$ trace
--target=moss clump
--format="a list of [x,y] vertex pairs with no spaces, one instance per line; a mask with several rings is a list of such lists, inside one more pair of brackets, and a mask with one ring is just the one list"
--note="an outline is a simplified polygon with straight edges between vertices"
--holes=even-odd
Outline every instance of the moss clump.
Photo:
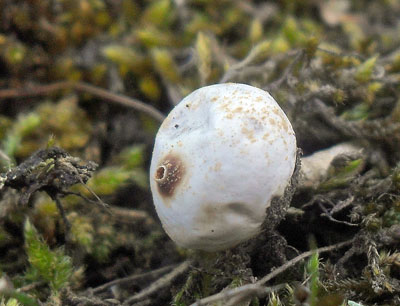
[[42,237],[38,233],[29,220],[26,220],[24,226],[25,248],[30,266],[25,274],[25,279],[32,282],[41,281],[45,281],[53,292],[56,292],[67,286],[71,280],[73,272],[72,259],[66,255],[62,247],[51,251],[49,247],[44,241]]

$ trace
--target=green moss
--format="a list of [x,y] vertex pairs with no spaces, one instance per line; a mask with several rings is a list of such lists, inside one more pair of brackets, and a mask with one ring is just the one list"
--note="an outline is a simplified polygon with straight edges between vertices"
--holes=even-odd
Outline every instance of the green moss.
[[[128,180],[131,176],[131,171],[125,170],[120,167],[108,167],[101,170],[95,174],[93,178],[89,181],[88,185],[94,192],[100,196],[104,196],[113,194],[117,189],[122,187],[128,183]],[[86,191],[87,195],[89,193]]]
[[91,130],[91,126],[84,112],[78,107],[76,98],[70,97],[62,100],[56,105],[49,103],[42,103],[33,111],[29,113],[19,115],[17,119],[7,131],[6,135],[1,142],[1,148],[9,157],[13,158],[20,157],[24,158],[33,152],[47,145],[48,138],[53,135],[57,145],[69,151],[83,147],[87,142],[89,138]]
[[24,115],[20,115],[17,120],[10,129],[3,141],[1,146],[4,151],[10,158],[14,158],[19,150],[20,150],[22,146],[22,142],[23,138],[28,136],[32,134],[38,127],[41,123],[41,119],[39,115],[35,113],[31,113]]
[[38,304],[34,299],[23,293],[21,293],[16,291],[7,292],[5,295],[10,297],[6,302],[4,298],[3,297],[0,303],[1,306],[39,306],[39,302]]
[[5,301],[3,297],[0,303],[0,306],[19,306],[21,305],[18,301],[17,299],[11,298],[6,301]]
[[318,301],[319,287],[320,286],[319,281],[319,257],[317,252],[315,252],[310,258],[308,261],[307,266],[307,271],[309,275],[310,283],[310,293],[309,300],[310,306],[315,306],[320,305]]
[[346,186],[350,182],[351,182],[356,175],[363,169],[365,163],[363,159],[357,159],[351,160],[346,162],[345,164],[340,167],[335,168],[331,166],[329,170],[329,177],[326,181],[322,182],[318,188],[322,190],[330,190],[334,188],[338,188]]
[[173,15],[172,7],[171,2],[170,0],[160,0],[156,1],[153,1],[146,9],[143,13],[142,18],[143,22],[156,25],[157,26],[167,26],[171,23]]
[[100,226],[96,229],[96,233],[95,238],[92,245],[92,251],[91,253],[97,261],[101,262],[99,263],[105,262],[109,259],[109,255],[113,248],[117,245],[123,244],[124,243],[115,239],[116,233],[110,225],[105,224]]
[[94,237],[95,231],[91,222],[92,221],[89,217],[85,216],[81,216],[74,212],[73,212],[68,215],[68,219],[71,224],[71,241],[79,245],[84,248],[87,253],[92,253],[94,241]]
[[38,233],[29,220],[26,220],[24,226],[25,248],[30,266],[25,274],[25,278],[33,282],[38,281],[43,281],[47,282],[53,291],[58,291],[67,286],[68,285],[73,272],[72,259],[68,256],[66,256],[62,248],[51,250]]
[[357,81],[361,83],[365,83],[369,81],[371,79],[372,75],[378,56],[373,56],[375,57],[370,58],[360,65],[358,66],[354,76]]
[[144,166],[145,156],[145,146],[143,145],[133,145],[135,146],[128,147],[123,150],[116,158],[116,162],[120,163],[122,165],[127,169],[133,169]]
[[[54,135],[55,143],[59,146],[70,152],[83,147],[88,141],[92,128],[86,114],[78,105],[78,100],[74,97],[69,97],[61,100],[55,105],[50,103],[41,104],[37,109],[37,113],[41,119],[40,129],[36,130],[32,138],[37,138],[35,139],[26,139],[27,142],[36,141],[39,137]],[[45,143],[42,144],[38,143],[44,148]]]
[[342,114],[342,117],[347,120],[364,120],[368,118],[370,109],[369,105],[366,103],[362,103],[355,105],[353,108],[346,111]]
[[181,77],[179,73],[176,65],[172,56],[168,50],[166,49],[153,49],[152,52],[152,56],[154,65],[157,70],[161,75],[164,78],[168,81],[174,83],[178,83],[181,81]]

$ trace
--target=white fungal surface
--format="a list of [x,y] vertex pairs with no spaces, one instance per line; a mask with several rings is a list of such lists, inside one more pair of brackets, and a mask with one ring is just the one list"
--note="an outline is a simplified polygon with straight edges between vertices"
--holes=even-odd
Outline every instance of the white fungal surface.
[[296,140],[291,124],[277,103],[266,91],[244,84],[227,83],[203,87],[195,91],[182,100],[170,113],[161,126],[156,137],[150,170],[150,181],[154,204],[163,226],[170,237],[179,245],[187,248],[216,251],[232,247],[254,236],[260,231],[260,227],[266,216],[266,210],[274,196],[282,196],[294,170],[296,157]]

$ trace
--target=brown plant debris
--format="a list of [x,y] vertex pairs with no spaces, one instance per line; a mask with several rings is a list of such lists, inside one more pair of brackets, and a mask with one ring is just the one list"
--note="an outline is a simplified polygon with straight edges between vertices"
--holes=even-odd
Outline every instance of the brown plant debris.
[[97,164],[91,161],[85,163],[79,158],[71,156],[61,148],[54,147],[37,151],[22,163],[6,172],[1,178],[2,186],[6,187],[10,187],[17,190],[21,193],[19,200],[19,205],[26,205],[32,194],[38,191],[46,191],[52,198],[68,194],[68,188],[79,183],[85,184],[97,168]]

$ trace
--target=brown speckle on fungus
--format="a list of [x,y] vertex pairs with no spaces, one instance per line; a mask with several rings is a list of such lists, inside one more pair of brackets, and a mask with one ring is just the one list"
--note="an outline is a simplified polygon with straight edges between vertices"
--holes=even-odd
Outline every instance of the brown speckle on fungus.
[[160,164],[157,168],[155,173],[154,178],[157,184],[158,190],[161,195],[166,198],[169,198],[173,196],[176,189],[181,182],[184,175],[185,170],[182,159],[174,154],[170,154],[163,158]]

